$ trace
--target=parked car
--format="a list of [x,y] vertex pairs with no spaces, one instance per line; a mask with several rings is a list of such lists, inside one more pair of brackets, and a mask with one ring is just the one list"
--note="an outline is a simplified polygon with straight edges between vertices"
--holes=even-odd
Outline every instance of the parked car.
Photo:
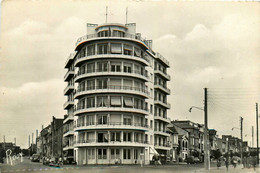
[[74,157],[72,156],[66,156],[68,157],[64,157],[64,159],[63,163],[66,164],[76,164],[75,160],[74,162]]
[[49,166],[53,166],[58,167],[60,166],[58,162],[58,159],[57,159],[53,157],[49,160]]
[[186,161],[188,165],[189,164],[194,164],[195,163],[194,160],[194,156],[188,156]]
[[33,154],[31,158],[31,161],[34,162],[40,162],[40,154]]

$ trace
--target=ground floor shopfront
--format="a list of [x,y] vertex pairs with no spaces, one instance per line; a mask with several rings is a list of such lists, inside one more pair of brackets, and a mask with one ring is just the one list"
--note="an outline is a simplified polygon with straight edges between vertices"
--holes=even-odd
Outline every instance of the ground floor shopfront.
[[[147,164],[147,158],[149,154],[148,150],[143,147],[80,147],[74,149],[74,156],[78,165],[93,164],[143,164]],[[149,163],[149,159],[148,157],[148,161]]]

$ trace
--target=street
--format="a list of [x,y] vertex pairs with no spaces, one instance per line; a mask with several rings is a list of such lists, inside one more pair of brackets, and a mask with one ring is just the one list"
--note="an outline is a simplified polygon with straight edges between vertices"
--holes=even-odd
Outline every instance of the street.
[[[170,173],[194,173],[199,172],[203,173],[206,172],[203,167],[204,167],[203,163],[190,165],[185,164],[173,165],[159,165],[161,166],[147,165],[143,167],[139,165],[131,165],[119,166],[115,165],[105,166],[98,165],[88,166],[66,165],[60,168],[56,167],[45,166],[38,162],[32,162],[25,157],[22,163],[20,160],[13,161],[13,165],[0,164],[0,173],[11,172],[50,172],[54,171],[56,173],[60,173],[64,172],[75,173],[91,172],[100,173],[119,173],[123,172],[128,173]],[[232,166],[229,166],[229,170],[228,172],[233,173],[247,173],[260,172],[259,168],[254,172],[253,168],[247,169],[242,169],[240,164],[235,170]],[[216,169],[216,164],[214,161],[211,165],[211,170],[208,172],[219,173],[227,172],[225,168],[223,165],[220,169]]]

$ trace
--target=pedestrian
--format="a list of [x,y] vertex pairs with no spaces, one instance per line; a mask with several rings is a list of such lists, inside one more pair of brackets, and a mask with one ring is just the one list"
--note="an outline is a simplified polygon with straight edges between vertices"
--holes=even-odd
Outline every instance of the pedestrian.
[[218,170],[220,166],[221,168],[221,160],[220,157],[217,161],[217,168]]
[[229,157],[227,155],[225,162],[226,168],[228,172],[229,162]]
[[257,164],[257,160],[256,156],[252,158],[252,165],[254,169],[254,172]]

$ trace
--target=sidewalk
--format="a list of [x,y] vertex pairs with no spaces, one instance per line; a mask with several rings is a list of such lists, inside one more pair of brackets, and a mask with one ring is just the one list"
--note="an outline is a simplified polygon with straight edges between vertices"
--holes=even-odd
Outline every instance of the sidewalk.
[[220,167],[219,169],[215,167],[210,169],[211,170],[200,169],[196,171],[193,172],[196,173],[194,172],[198,173],[221,173],[225,172],[232,173],[260,173],[260,167],[257,167],[254,171],[254,168],[243,168],[243,165],[239,165],[235,168],[231,165],[229,165],[228,171],[227,171],[225,166]]

